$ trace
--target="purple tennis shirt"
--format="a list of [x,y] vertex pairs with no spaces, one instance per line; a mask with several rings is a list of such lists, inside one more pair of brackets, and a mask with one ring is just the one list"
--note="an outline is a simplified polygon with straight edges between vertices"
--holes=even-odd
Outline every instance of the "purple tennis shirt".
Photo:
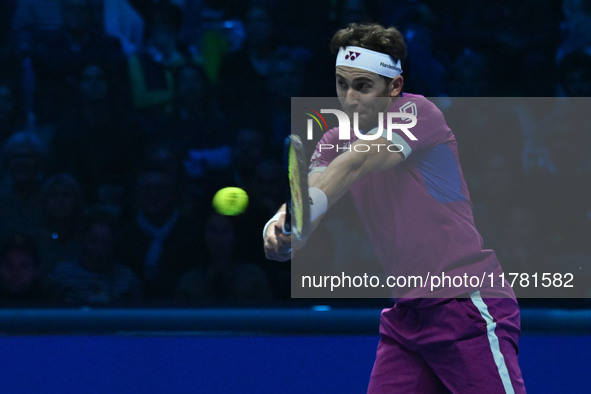
[[[370,172],[356,181],[350,189],[360,219],[375,249],[377,255],[387,275],[421,278],[425,286],[403,287],[393,287],[393,295],[400,302],[408,298],[441,298],[458,297],[478,289],[484,296],[515,297],[508,284],[500,280],[501,268],[494,251],[483,249],[483,239],[475,227],[469,193],[460,165],[456,140],[442,113],[433,103],[422,96],[405,93],[390,105],[387,112],[402,112],[416,115],[417,124],[409,130],[416,139],[412,139],[400,129],[394,129],[389,139],[405,157],[403,162],[387,170]],[[339,140],[339,129],[328,130],[317,145],[311,160],[310,172],[320,172],[351,143],[357,139],[351,130],[351,140]],[[329,145],[339,146],[339,149],[325,149]]]

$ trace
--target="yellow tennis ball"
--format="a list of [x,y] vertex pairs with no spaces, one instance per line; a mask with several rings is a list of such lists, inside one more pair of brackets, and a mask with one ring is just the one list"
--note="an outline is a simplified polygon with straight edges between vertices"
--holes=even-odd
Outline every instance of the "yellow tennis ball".
[[238,215],[244,212],[248,205],[248,201],[249,201],[247,193],[242,189],[238,187],[226,187],[217,191],[214,196],[212,203],[215,210],[222,215],[233,216]]

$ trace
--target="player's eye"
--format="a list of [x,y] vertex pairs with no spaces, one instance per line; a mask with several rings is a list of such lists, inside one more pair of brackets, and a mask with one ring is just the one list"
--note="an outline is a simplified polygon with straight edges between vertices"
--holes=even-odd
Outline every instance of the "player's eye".
[[347,89],[348,87],[347,83],[342,80],[337,80],[337,86],[342,89]]
[[364,93],[369,91],[372,89],[372,85],[369,83],[363,82],[358,84],[357,83],[356,90],[357,90]]

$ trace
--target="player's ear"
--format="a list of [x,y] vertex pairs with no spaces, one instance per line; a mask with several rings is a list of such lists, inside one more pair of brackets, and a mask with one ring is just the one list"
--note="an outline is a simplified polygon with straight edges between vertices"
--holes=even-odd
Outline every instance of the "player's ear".
[[389,98],[390,97],[396,97],[400,96],[401,93],[403,88],[404,81],[402,76],[398,75],[393,78],[388,87]]

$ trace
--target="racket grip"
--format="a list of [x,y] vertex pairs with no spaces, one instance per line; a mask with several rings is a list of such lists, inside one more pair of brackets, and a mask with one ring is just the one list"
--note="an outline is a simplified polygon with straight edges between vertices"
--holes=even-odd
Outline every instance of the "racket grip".
[[285,216],[285,218],[282,229],[283,234],[288,235],[292,234],[291,233],[291,216],[288,211]]

